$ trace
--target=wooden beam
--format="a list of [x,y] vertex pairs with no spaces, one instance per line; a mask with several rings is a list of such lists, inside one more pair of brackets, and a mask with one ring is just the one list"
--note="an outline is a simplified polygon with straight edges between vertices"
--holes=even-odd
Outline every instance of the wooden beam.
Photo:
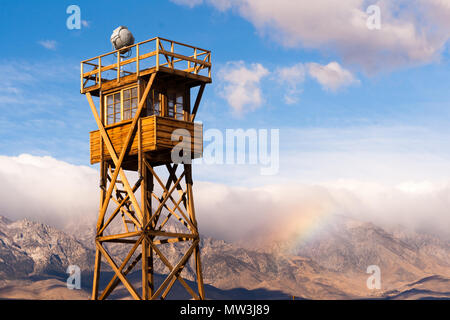
[[116,274],[133,297],[133,298],[137,300],[141,300],[141,298],[129,281],[126,278],[118,268],[117,266],[110,256],[102,246],[99,242],[95,242],[97,247],[102,253],[105,257]]
[[[115,217],[120,210],[121,206],[129,199],[129,195],[127,194],[125,198],[121,201],[119,205],[114,211],[111,215],[109,219],[107,221],[102,227],[98,233],[100,236],[106,228],[111,222]],[[140,185],[140,181],[139,179],[133,188],[133,192],[135,192]]]
[[154,240],[152,243],[156,245],[171,243],[175,243],[180,242],[189,241],[192,239],[184,238],[169,238],[171,239],[166,239]]
[[155,236],[159,236],[180,238],[186,238],[193,239],[198,237],[199,236],[195,234],[183,233],[170,232],[155,230],[150,230],[146,231],[146,234]]
[[[167,259],[162,253],[155,245],[157,243],[153,242],[151,245],[153,249],[160,258],[163,263],[167,266],[170,272],[174,269],[173,267]],[[191,295],[194,299],[199,300],[199,298],[198,296],[190,287],[179,274],[175,276],[185,288]]]
[[[165,203],[163,206],[165,208],[169,211],[169,214],[173,215],[184,225],[190,230],[194,232],[195,232],[195,227],[191,224],[189,220],[183,212],[179,209],[183,217],[184,218],[182,218],[176,214],[175,210],[178,208],[179,208],[179,203],[177,204],[176,205],[174,209],[169,208]],[[156,200],[160,203],[161,203],[161,201],[156,195],[152,194]],[[164,225],[166,222],[167,221],[164,221]],[[181,198],[180,201],[182,200]]]
[[[198,233],[198,227],[195,212],[194,200],[192,187],[193,183],[192,178],[192,164],[184,164],[184,169],[186,173],[186,186],[188,194],[188,211],[192,222],[196,228]],[[201,264],[200,247],[198,243],[194,250],[194,254],[195,258],[197,279],[198,291],[201,298],[203,300],[205,296]]]
[[[157,181],[160,185],[164,192],[164,195],[170,199],[173,203],[175,205],[174,209],[170,209],[169,207],[165,206],[174,216],[176,216],[179,221],[181,221],[181,219],[175,212],[177,209],[185,220],[185,222],[189,225],[187,226],[191,231],[195,232],[194,230],[196,229],[189,220],[185,214],[181,209],[179,206],[179,204],[175,201],[171,195],[173,191],[173,189],[170,193],[167,188],[170,184],[172,180],[175,181],[176,177],[174,173],[174,171],[169,170],[169,166],[168,169],[170,174],[166,186],[165,186],[161,180],[147,161],[145,160],[144,162],[148,168],[152,173]],[[162,203],[162,200],[156,197],[160,204]],[[179,182],[175,184],[177,185],[175,186],[179,186]],[[174,166],[175,167],[176,163]]]
[[142,232],[143,231],[134,231],[136,232],[132,232],[117,234],[104,236],[100,236],[96,238],[98,242],[109,241],[107,240],[118,239],[127,238],[135,236],[141,236]]
[[193,63],[206,66],[207,67],[211,66],[211,63],[205,61],[190,57],[175,53],[170,52],[163,50],[158,51],[162,54],[177,58],[192,62]]
[[159,215],[164,205],[167,201],[169,198],[169,197],[184,176],[184,171],[180,176],[179,178],[169,192],[165,195],[163,200],[159,205],[155,212],[152,216],[147,224],[144,229],[144,230],[148,228],[149,224]]
[[[149,216],[147,204],[147,171],[145,167],[142,162],[144,157],[142,147],[142,129],[141,120],[138,123],[138,174],[142,177],[141,186],[141,210],[143,213],[143,218],[142,223],[144,227],[149,220]],[[147,301],[151,295],[150,291],[149,280],[149,256],[150,256],[148,240],[146,236],[145,236],[142,242],[141,248],[142,258],[141,275],[142,273],[142,298]],[[146,232],[145,228],[143,232]]]
[[[112,291],[113,291],[120,281],[120,280],[115,273],[114,277],[114,282],[111,280],[101,295],[99,299],[102,300],[106,299]],[[138,254],[136,258],[134,260],[127,268],[123,273],[125,277],[135,266],[140,260],[141,258],[141,254]]]
[[169,283],[173,277],[177,274],[180,268],[182,268],[190,257],[196,245],[197,245],[199,241],[197,238],[193,243],[189,249],[178,263],[172,270],[160,286],[156,291],[151,298],[153,300],[157,298]]
[[201,84],[200,87],[199,91],[197,95],[196,99],[191,115],[191,122],[194,122],[199,105],[205,88],[205,84]]
[[[134,253],[139,245],[143,240],[145,237],[145,235],[143,233],[140,238],[137,240],[135,240],[134,245],[128,253],[127,255],[118,269],[120,273],[123,269],[131,258]],[[117,278],[117,274],[115,274],[106,287],[104,291],[108,290],[108,288],[112,286]]]
[[201,299],[204,300],[205,298],[204,286],[203,279],[202,269],[200,252],[200,248],[199,244],[197,244],[194,250],[194,254],[196,267],[197,281],[198,291]]
[[[176,206],[171,210],[169,210],[168,206],[167,208],[169,211],[169,213],[166,218],[160,225],[158,228],[160,231],[168,221],[173,214],[178,220],[181,223],[186,227],[189,229],[191,228],[187,222],[187,220],[183,219],[177,215],[171,213],[174,212],[178,209],[177,208],[183,199],[183,198],[186,194],[186,192],[184,192],[182,197],[180,197],[180,198],[176,204]],[[156,197],[156,195],[153,196]]]
[[123,198],[119,199],[120,201],[121,199],[120,203],[117,199],[116,200],[113,196],[112,199],[118,206],[119,209],[120,207],[120,211],[128,216],[136,227],[140,227],[141,225],[139,222],[133,215],[130,211],[123,207],[126,202],[127,201],[123,201]]
[[91,299],[93,300],[97,300],[98,298],[98,291],[100,274],[101,258],[101,254],[100,250],[96,248],[95,258],[94,273],[93,281],[92,294]]
[[168,65],[170,68],[173,68],[173,63],[171,63],[171,62],[168,55],[163,53],[165,52],[163,45],[161,41],[159,41],[159,44],[161,51],[165,57]]
[[[151,77],[148,83],[139,103],[138,108],[122,148],[119,158],[118,158],[113,146],[105,129],[99,117],[90,93],[86,94],[88,100],[100,131],[105,141],[105,143],[116,167],[111,182],[111,184],[108,189],[105,201],[100,213],[102,220],[106,211],[113,188],[112,188],[117,178],[120,173],[121,179],[128,194],[135,210],[142,220],[142,214],[135,197],[129,184],[126,176],[121,167],[124,158],[135,129],[137,123],[149,92],[153,84],[156,74],[155,72]],[[100,230],[99,224],[96,230]]]

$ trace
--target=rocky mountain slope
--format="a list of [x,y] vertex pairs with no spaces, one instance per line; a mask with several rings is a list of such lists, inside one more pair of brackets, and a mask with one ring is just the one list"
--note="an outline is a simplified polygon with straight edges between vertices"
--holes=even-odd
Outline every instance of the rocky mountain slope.
[[84,271],[88,271],[91,267],[94,256],[93,250],[85,246],[73,237],[48,225],[43,224],[30,221],[26,219],[14,222],[0,216],[0,279],[10,279],[21,278],[36,275],[60,275],[65,274],[68,266],[76,264]]
[[[201,242],[204,279],[211,297],[224,298],[242,297],[287,298],[294,296],[301,298],[320,299],[376,298],[380,297],[398,299],[404,298],[445,297],[450,294],[450,243],[433,236],[413,233],[389,232],[372,224],[341,217],[334,220],[315,237],[298,243],[293,240],[260,248],[244,247],[240,245],[206,237]],[[53,281],[59,281],[63,291],[67,266],[73,264],[78,265],[83,272],[83,284],[86,289],[90,287],[94,258],[93,231],[77,232],[77,237],[40,223],[24,220],[14,222],[0,216],[0,297],[19,297],[22,288],[25,296],[32,298],[39,297],[40,292],[46,292],[45,287],[59,288]],[[373,264],[378,265],[382,273],[382,290],[369,290],[366,285],[366,267]],[[182,256],[182,250],[173,245],[165,245],[164,254],[173,262]],[[129,248],[116,245],[109,248],[117,256],[124,256]],[[193,266],[184,269],[184,278],[193,280]],[[159,262],[156,267],[157,273],[166,274],[168,270]],[[130,277],[139,282],[140,276],[138,271]],[[105,278],[110,277],[110,269],[104,268]],[[184,298],[182,288],[176,297]],[[78,297],[85,298],[89,294],[85,292]],[[127,296],[118,294],[114,297],[121,298]]]
[[[450,277],[450,242],[429,235],[412,232],[398,231],[393,233],[371,223],[357,221],[341,216],[336,216],[325,226],[317,236],[302,243],[293,249],[293,254],[309,258],[315,261],[321,266],[337,273],[353,276],[365,275],[368,266],[377,265],[382,273],[382,282],[384,289],[388,290],[424,277],[438,274]],[[363,287],[363,291],[367,289]]]

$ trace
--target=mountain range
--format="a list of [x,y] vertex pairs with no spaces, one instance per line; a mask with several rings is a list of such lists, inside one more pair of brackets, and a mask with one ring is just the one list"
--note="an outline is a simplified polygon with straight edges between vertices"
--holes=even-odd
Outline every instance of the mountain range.
[[[233,243],[208,237],[202,237],[201,246],[203,273],[207,297],[213,299],[355,299],[365,298],[404,299],[450,299],[450,242],[436,235],[406,231],[400,228],[389,230],[368,222],[364,222],[337,215],[314,237],[300,242],[295,238],[281,242],[247,244]],[[84,229],[73,232],[63,231],[45,224],[28,220],[12,221],[0,215],[0,298],[51,299],[85,299],[89,297],[94,260],[93,229]],[[68,276],[66,270],[69,265],[78,265],[82,272],[82,290],[67,290],[65,282]],[[381,271],[381,289],[369,289],[366,284],[369,275],[366,268],[371,265],[377,265]],[[173,262],[182,255],[182,247],[166,243],[163,253]],[[169,271],[158,261],[155,265],[156,274],[155,281],[160,282]],[[183,299],[189,298],[180,285],[176,285],[168,298]],[[193,266],[189,264],[183,271],[183,277],[194,287]],[[125,256],[127,249],[116,244],[108,248],[116,257]],[[117,299],[128,298],[125,288],[119,286],[110,298]],[[105,264],[101,278],[103,286],[111,277],[112,272]],[[140,269],[128,276],[134,285],[139,289]]]

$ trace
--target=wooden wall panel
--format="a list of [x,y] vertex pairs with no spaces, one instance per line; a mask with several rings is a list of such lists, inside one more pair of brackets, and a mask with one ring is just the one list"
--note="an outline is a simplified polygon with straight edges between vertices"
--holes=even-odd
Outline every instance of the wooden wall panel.
[[[150,116],[141,118],[142,124],[142,146],[144,152],[157,151],[167,152],[180,142],[171,140],[172,132],[177,129],[186,129],[190,134],[193,153],[193,157],[197,158],[202,156],[203,148],[203,126],[195,123],[156,116]],[[131,121],[126,121],[121,123],[105,127],[110,138],[116,153],[120,154],[123,144],[128,133]],[[100,135],[98,130],[90,132],[90,156],[91,164],[100,162]],[[136,134],[127,155],[137,155],[138,149],[138,141]],[[105,160],[111,159],[105,145],[104,144],[103,149]]]

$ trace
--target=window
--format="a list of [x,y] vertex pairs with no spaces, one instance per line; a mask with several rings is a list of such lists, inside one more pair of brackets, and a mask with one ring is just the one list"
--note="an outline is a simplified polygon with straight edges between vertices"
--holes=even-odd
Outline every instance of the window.
[[137,87],[123,89],[116,93],[110,94],[105,97],[106,105],[106,123],[107,125],[119,122],[125,120],[132,119],[136,113],[138,104],[138,91]]
[[152,91],[148,94],[147,101],[147,116],[156,115],[160,116],[161,112],[161,94],[159,91],[155,90],[150,90]]
[[168,94],[168,117],[171,117],[179,120],[183,120],[184,116],[183,112],[183,94],[178,92],[173,92]]
[[125,89],[122,91],[123,97],[123,120],[127,120],[133,118],[136,112],[138,104],[138,98],[137,87],[133,87],[135,88]]
[[183,120],[184,116],[183,103],[183,95],[176,95],[176,98],[175,103],[176,101],[175,110],[175,118],[181,120]]
[[117,93],[109,95],[106,98],[106,124],[111,124],[120,121],[121,117],[120,93]]

